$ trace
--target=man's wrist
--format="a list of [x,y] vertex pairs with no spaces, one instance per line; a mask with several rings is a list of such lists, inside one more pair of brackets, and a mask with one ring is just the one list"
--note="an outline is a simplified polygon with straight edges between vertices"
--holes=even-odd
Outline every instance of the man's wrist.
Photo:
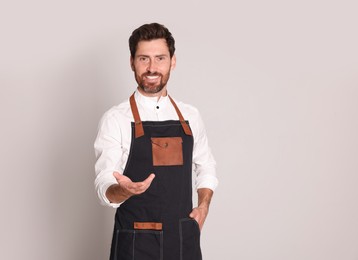
[[210,189],[206,188],[202,188],[197,190],[198,194],[198,208],[203,208],[208,210],[210,205],[211,199],[213,195],[213,191]]
[[106,194],[107,199],[112,203],[120,203],[128,199],[131,195],[119,184],[113,184],[107,189]]

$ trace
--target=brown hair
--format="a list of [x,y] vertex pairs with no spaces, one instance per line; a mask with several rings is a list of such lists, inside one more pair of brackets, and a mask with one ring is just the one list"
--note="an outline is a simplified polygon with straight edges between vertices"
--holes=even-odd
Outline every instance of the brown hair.
[[175,50],[175,41],[172,35],[168,29],[163,25],[156,23],[152,23],[150,24],[145,24],[141,26],[132,32],[132,34],[129,39],[129,45],[131,56],[134,57],[136,52],[138,43],[141,41],[148,41],[156,39],[165,39],[169,50],[170,56],[171,58],[174,54]]

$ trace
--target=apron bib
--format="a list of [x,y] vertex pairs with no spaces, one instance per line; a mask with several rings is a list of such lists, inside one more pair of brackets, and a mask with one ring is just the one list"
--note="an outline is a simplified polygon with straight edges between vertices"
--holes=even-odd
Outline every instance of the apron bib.
[[132,130],[131,148],[126,166],[123,174],[129,177],[134,182],[139,182],[144,180],[153,172],[156,176],[150,186],[143,194],[133,196],[120,205],[116,212],[115,219],[115,224],[112,242],[110,260],[201,260],[200,237],[200,231],[198,223],[194,219],[188,218],[192,208],[192,163],[193,141],[191,130],[175,103],[169,96],[170,100],[178,115],[179,120],[155,121],[141,121],[133,94],[130,98],[130,103],[134,119],[131,124]]

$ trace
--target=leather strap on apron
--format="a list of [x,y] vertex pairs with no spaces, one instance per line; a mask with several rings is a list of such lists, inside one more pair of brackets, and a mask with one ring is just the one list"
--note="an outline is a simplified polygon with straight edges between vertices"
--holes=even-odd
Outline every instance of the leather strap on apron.
[[162,230],[162,223],[150,222],[134,222],[134,229],[141,230]]
[[[144,135],[144,131],[142,123],[135,100],[134,96],[134,92],[130,98],[130,104],[135,123],[135,138],[138,138]],[[190,128],[186,122],[179,109],[173,99],[168,95],[169,98],[171,102],[177,113],[180,122],[186,135],[191,136],[192,136],[192,133]]]
[[138,138],[144,135],[144,131],[141,119],[140,118],[140,117],[137,106],[135,101],[134,94],[132,94],[130,98],[130,104],[132,113],[134,118],[135,126],[135,138]]
[[175,109],[177,113],[181,124],[186,135],[190,135],[191,137],[192,133],[191,130],[186,122],[183,117],[179,109],[173,99],[168,95],[169,98]]

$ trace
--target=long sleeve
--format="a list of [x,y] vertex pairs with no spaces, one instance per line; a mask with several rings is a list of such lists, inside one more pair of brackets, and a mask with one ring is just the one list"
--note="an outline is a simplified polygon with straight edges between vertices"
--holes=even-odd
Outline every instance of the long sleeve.
[[195,185],[196,189],[203,188],[208,188],[214,191],[218,184],[218,180],[216,176],[216,163],[215,161],[208,143],[208,140],[204,124],[200,115],[197,111],[195,120],[192,120],[193,124],[194,134],[194,143],[193,156],[194,172],[196,176],[195,181]]
[[98,134],[94,144],[95,153],[97,160],[95,166],[96,177],[95,182],[95,188],[97,192],[99,198],[102,204],[110,206],[116,208],[121,204],[110,203],[105,194],[107,189],[112,185],[117,183],[117,182],[113,175],[113,171],[120,171],[118,163],[119,158],[121,158],[123,154],[121,140],[121,133],[120,128],[118,124],[111,113],[107,112],[102,118],[99,125]]

